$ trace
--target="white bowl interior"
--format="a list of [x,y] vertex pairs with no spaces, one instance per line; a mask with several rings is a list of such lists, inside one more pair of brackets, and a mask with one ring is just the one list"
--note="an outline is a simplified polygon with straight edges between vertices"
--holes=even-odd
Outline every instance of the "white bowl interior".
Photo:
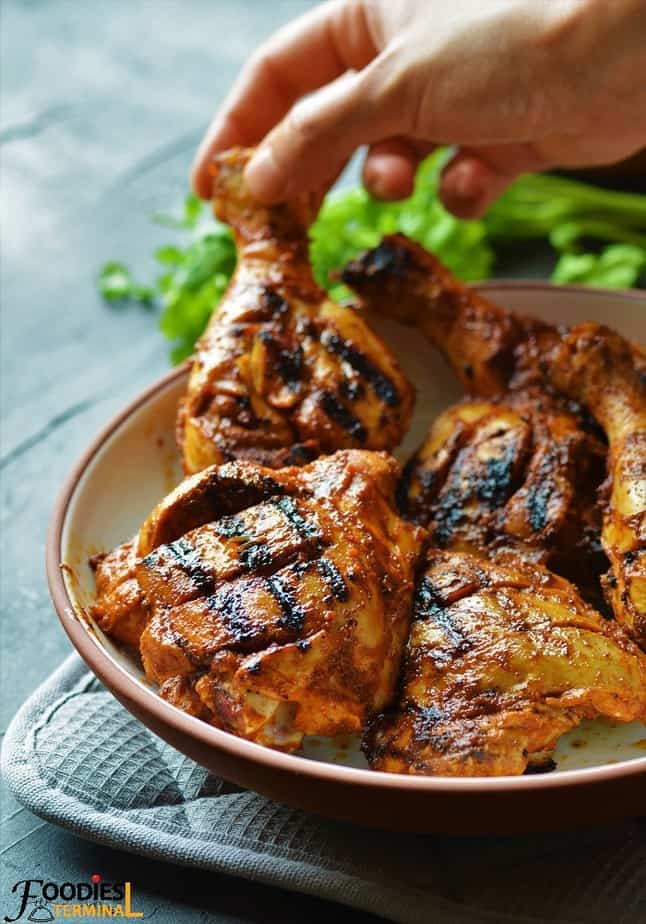
[[[185,387],[186,377],[181,376],[153,394],[122,421],[104,442],[85,469],[73,492],[64,522],[62,544],[65,583],[77,613],[95,641],[135,682],[151,686],[137,662],[106,637],[87,614],[94,597],[94,577],[87,560],[93,555],[108,550],[132,536],[159,499],[171,490],[181,477],[174,437],[176,404]],[[498,288],[491,284],[487,288],[487,295],[503,306],[553,322],[571,324],[591,319],[606,323],[633,340],[646,341],[646,294],[642,301],[611,292],[605,293],[505,285]],[[382,319],[375,319],[374,326],[388,340],[417,390],[417,402],[413,425],[397,455],[404,460],[421,441],[429,425],[438,413],[461,396],[460,388],[441,357],[412,330]],[[586,722],[560,740],[555,756],[558,772],[630,760],[646,759],[646,727],[643,723],[618,724],[599,720]],[[308,758],[359,767],[367,767],[354,736],[341,739],[307,739],[302,754]]]

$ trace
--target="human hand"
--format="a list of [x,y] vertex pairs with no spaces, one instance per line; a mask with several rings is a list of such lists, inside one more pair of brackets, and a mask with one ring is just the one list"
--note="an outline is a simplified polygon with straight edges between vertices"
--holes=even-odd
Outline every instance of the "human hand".
[[519,173],[556,166],[588,166],[620,160],[646,144],[646,2],[640,0],[454,0],[330,0],[283,28],[261,46],[245,67],[202,142],[193,167],[193,187],[205,199],[211,195],[210,159],[214,153],[235,145],[260,145],[245,174],[254,197],[268,203],[330,185],[359,145],[369,145],[363,169],[364,184],[377,198],[396,199],[410,194],[417,165],[439,143],[458,146],[443,172],[440,194],[446,206],[460,217],[478,217]]

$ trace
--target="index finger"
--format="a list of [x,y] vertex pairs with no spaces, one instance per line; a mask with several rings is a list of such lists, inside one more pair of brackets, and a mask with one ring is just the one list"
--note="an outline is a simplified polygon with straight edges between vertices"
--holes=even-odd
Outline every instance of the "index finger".
[[195,194],[208,199],[211,194],[210,160],[215,153],[236,145],[253,145],[260,142],[302,96],[332,81],[347,70],[363,68],[377,53],[365,16],[364,5],[356,0],[332,0],[301,16],[281,29],[263,44],[244,67],[225,101],[209,127],[194,160],[191,179]]

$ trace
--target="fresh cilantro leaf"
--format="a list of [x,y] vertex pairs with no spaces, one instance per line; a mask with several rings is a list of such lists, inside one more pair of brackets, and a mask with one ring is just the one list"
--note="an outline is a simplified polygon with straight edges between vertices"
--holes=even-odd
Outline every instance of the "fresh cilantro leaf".
[[102,297],[110,302],[123,302],[131,300],[146,305],[152,304],[154,293],[153,289],[134,282],[129,270],[123,263],[112,261],[105,264],[98,277],[98,288]]

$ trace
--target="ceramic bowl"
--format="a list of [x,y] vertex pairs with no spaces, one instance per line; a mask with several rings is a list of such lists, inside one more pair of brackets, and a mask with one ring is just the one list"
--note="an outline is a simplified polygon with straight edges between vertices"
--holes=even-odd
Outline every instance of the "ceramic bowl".
[[[54,512],[48,540],[47,563],[51,593],[63,627],[85,662],[128,710],[171,745],[230,782],[302,808],[341,819],[384,828],[425,832],[484,833],[553,829],[635,814],[646,809],[646,727],[638,723],[622,725],[599,721],[586,723],[562,739],[556,754],[557,768],[549,774],[494,778],[410,777],[369,771],[354,740],[309,739],[299,755],[286,755],[238,738],[185,714],[159,697],[134,658],[119,650],[88,616],[95,589],[88,558],[131,537],[154,505],[181,478],[173,432],[176,406],[186,384],[187,368],[178,368],[151,386],[118,414],[92,442],[65,483]],[[605,322],[633,340],[646,340],[646,293],[618,293],[526,283],[489,283],[480,287],[491,299],[508,308],[551,321],[574,323],[589,319]],[[420,441],[434,416],[460,395],[460,389],[440,356],[412,331],[392,322],[375,321],[375,325],[391,344],[419,393],[413,426],[398,454],[403,459]]]

